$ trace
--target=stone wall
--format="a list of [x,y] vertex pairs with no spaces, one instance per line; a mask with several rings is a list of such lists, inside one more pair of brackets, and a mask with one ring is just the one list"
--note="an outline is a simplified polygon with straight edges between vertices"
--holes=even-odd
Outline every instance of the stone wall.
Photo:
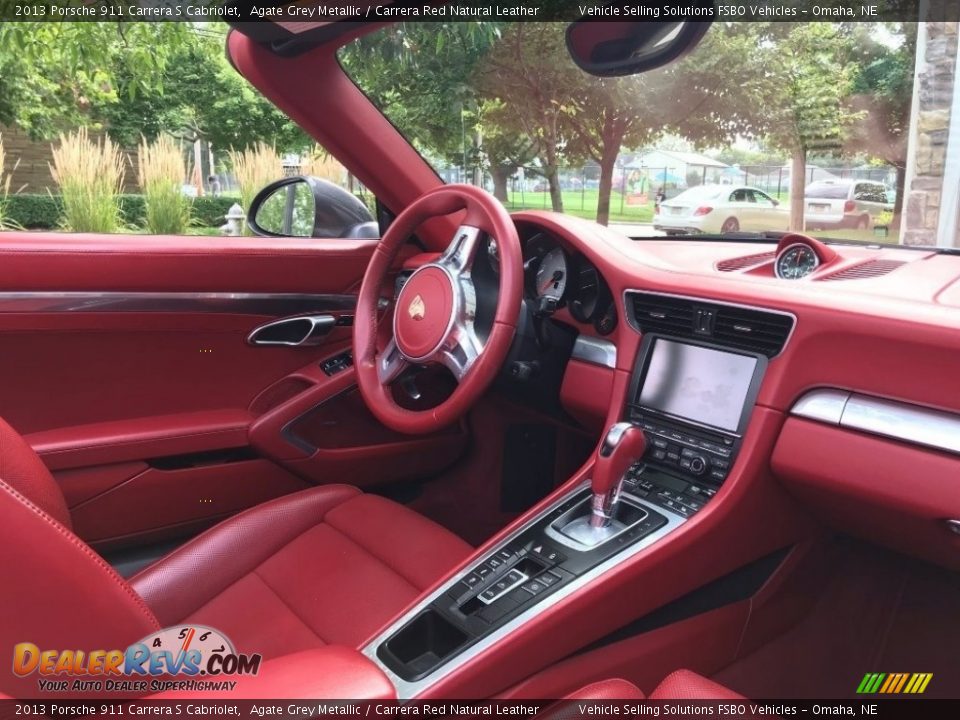
[[[959,23],[954,22],[928,22],[920,25],[919,32],[926,35],[923,56],[917,58],[918,68],[914,90],[916,113],[911,129],[904,215],[901,242],[910,244],[935,245],[937,238],[944,170],[947,161],[947,141],[951,119],[950,115],[954,94],[960,92],[955,73]],[[952,162],[959,162],[959,158],[952,158]]]
[[[3,171],[13,172],[11,192],[19,191],[25,193],[45,193],[48,189],[56,193],[56,186],[52,178],[49,167],[52,160],[51,141],[33,141],[27,133],[16,127],[0,126],[0,130],[6,154],[6,166]],[[131,163],[125,167],[124,192],[137,192],[136,151],[126,151]]]

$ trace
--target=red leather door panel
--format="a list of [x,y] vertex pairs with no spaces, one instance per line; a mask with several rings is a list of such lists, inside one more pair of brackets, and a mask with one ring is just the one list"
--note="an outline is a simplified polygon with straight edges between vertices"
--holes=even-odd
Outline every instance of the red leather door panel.
[[[97,236],[50,233],[3,233],[0,242],[0,414],[29,439],[54,472],[68,498],[78,533],[89,541],[106,546],[183,534],[251,505],[319,482],[373,480],[367,446],[382,467],[397,467],[415,451],[402,437],[387,446],[360,438],[332,460],[299,452],[275,425],[266,432],[260,419],[298,399],[304,413],[351,384],[352,371],[330,385],[317,363],[348,346],[355,293],[377,241],[252,238]],[[251,346],[246,338],[255,327],[277,318],[300,313],[329,314],[339,321],[318,347]],[[462,432],[436,438],[417,471],[433,472],[452,462],[464,445]],[[169,467],[157,460],[199,454],[199,460]],[[216,452],[241,451],[240,456],[220,459]],[[288,460],[310,460],[298,468]],[[251,443],[250,428],[261,427]]]

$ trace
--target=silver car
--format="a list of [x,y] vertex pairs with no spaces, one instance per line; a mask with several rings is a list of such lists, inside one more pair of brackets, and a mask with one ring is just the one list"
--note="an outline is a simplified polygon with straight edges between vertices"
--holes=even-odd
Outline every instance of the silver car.
[[806,187],[804,201],[806,227],[810,229],[843,227],[863,229],[869,229],[881,214],[890,207],[887,194],[887,187],[881,182],[865,180],[839,179],[814,181]]
[[723,185],[703,185],[690,188],[672,199],[662,202],[655,212],[653,223],[655,229],[663,231],[669,235],[699,233],[726,233],[740,231],[788,230],[790,212],[776,200],[760,190],[749,186]]

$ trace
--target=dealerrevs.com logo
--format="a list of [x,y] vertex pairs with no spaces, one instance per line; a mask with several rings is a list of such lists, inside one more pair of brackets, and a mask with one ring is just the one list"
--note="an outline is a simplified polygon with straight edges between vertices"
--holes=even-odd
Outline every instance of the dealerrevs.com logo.
[[213,628],[195,625],[166,628],[146,637],[124,649],[97,650],[63,649],[43,649],[30,642],[17,643],[13,652],[13,674],[21,679],[36,674],[39,690],[45,692],[161,692],[167,690],[232,690],[237,682],[217,676],[256,675],[262,659],[261,654],[238,654],[227,637]]

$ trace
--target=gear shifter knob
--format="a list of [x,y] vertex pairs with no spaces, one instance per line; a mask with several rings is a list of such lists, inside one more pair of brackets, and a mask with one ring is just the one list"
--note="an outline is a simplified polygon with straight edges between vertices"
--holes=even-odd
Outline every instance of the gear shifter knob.
[[602,443],[592,474],[592,489],[593,493],[591,523],[595,527],[605,527],[611,522],[619,496],[623,478],[630,465],[642,456],[646,447],[645,437],[641,429],[628,422],[622,422],[614,425],[609,429]]

